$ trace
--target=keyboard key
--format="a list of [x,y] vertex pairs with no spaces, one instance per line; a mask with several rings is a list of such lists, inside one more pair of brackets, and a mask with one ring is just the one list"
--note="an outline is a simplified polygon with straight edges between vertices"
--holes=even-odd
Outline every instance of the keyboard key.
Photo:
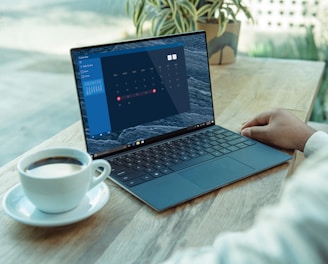
[[157,178],[162,176],[165,175],[160,172],[156,171],[155,171],[151,173],[151,176]]
[[117,177],[123,177],[128,174],[134,173],[135,171],[133,169],[129,168],[123,168],[125,169],[121,169],[121,170],[112,172],[111,174]]
[[145,175],[140,178],[145,181],[149,181],[153,179],[153,177],[149,175]]
[[228,146],[227,149],[231,151],[235,151],[239,149],[238,147],[232,146]]
[[218,150],[223,154],[227,154],[231,152],[231,151],[225,148]]
[[140,171],[134,171],[131,173],[118,176],[117,177],[122,181],[129,181],[136,178],[141,176],[146,174],[144,173],[146,172]]
[[246,140],[247,142],[247,139],[243,137],[238,137],[240,138],[237,138],[229,142],[230,145],[234,145],[245,142]]
[[256,142],[254,141],[248,140],[244,142],[242,142],[249,146],[256,144]]
[[139,184],[143,183],[145,181],[141,178],[137,178],[135,179],[134,179],[130,181],[125,182],[126,185],[130,187],[132,187]]
[[236,146],[239,148],[244,148],[248,146],[249,145],[247,145],[243,143],[240,143],[235,145]]
[[112,175],[128,186],[134,186],[171,173],[178,170],[186,168],[217,157],[222,156],[246,147],[256,144],[256,142],[240,135],[219,127],[213,129],[192,134],[186,137],[156,145],[149,148],[140,150],[125,156],[109,159],[112,166]]
[[173,172],[174,171],[168,168],[165,168],[160,171],[160,172],[165,175]]

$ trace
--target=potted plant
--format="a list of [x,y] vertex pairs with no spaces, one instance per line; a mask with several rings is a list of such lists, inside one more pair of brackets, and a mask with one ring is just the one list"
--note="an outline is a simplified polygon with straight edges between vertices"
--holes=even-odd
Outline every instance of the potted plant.
[[[242,0],[127,0],[127,12],[129,13],[131,9],[133,22],[136,28],[136,34],[143,34],[145,29],[144,25],[148,22],[151,26],[147,27],[151,34],[155,36],[194,31],[198,29],[202,29],[206,31],[207,35],[208,47],[210,63],[229,63],[234,62],[237,48],[240,24],[237,18],[238,13],[243,13],[247,19],[252,19],[252,16]],[[227,60],[223,53],[226,48],[231,54],[229,55],[234,55],[232,59]]]

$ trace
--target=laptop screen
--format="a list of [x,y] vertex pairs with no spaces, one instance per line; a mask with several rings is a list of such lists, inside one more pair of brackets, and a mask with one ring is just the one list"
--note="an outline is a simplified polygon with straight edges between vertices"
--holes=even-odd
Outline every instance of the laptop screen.
[[214,124],[214,117],[207,54],[206,39],[204,31],[184,34],[115,43],[105,45],[77,48],[71,50],[71,54],[76,81],[77,91],[87,148],[88,152],[95,157],[137,147],[161,139],[182,133],[186,131]]

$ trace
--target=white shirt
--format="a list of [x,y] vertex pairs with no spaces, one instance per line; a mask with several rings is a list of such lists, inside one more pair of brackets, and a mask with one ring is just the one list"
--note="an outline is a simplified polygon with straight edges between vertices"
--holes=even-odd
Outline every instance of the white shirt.
[[317,131],[309,138],[305,145],[304,150],[304,155],[307,157],[316,152],[324,146],[328,146],[328,134],[322,131]]
[[321,132],[315,132],[306,144],[304,152],[306,156],[310,156],[287,182],[279,204],[263,209],[250,229],[244,232],[232,232],[219,235],[213,244],[206,247],[191,249],[174,254],[165,264],[178,263],[200,263],[204,264],[219,263],[237,264],[242,263],[266,263],[328,263],[328,134]]

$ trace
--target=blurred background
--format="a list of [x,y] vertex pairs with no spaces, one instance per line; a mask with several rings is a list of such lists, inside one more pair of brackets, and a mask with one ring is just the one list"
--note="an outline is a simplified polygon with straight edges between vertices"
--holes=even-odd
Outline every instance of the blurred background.
[[77,1],[53,0],[0,0],[0,91],[1,95],[0,114],[0,166],[4,164],[72,124],[80,118],[71,63],[69,53],[70,48],[79,46],[109,42],[125,38],[127,34],[134,33],[133,24],[126,14],[124,1],[115,1],[97,0],[91,1],[81,0]]
[[[83,0],[15,0],[0,0],[0,116],[0,167],[4,164],[72,124],[80,118],[69,51],[73,47],[110,42],[135,37],[135,30],[130,16],[126,13],[125,8],[126,1],[102,0],[87,1]],[[243,21],[239,43],[239,55],[295,59],[328,61],[328,4],[325,0],[247,0],[246,2],[254,18],[254,23]],[[327,92],[328,84],[326,71],[311,119],[317,122],[327,122],[328,108]]]

